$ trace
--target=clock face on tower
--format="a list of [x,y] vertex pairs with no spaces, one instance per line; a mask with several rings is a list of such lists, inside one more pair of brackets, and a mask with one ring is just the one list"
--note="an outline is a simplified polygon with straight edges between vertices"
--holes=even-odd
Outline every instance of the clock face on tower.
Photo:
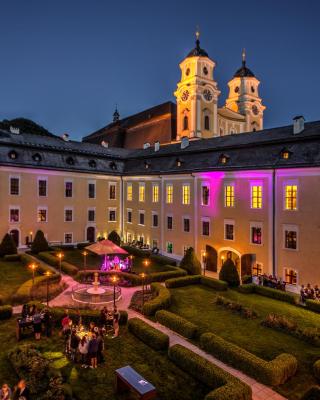
[[187,90],[183,91],[183,92],[181,96],[181,100],[185,102],[186,101],[188,100],[189,96],[189,92],[190,91]]
[[209,89],[205,89],[203,92],[203,96],[205,100],[209,102],[212,101],[213,97],[213,96],[210,90]]
[[252,107],[252,111],[254,115],[258,115],[259,113],[259,111],[256,105],[253,105]]

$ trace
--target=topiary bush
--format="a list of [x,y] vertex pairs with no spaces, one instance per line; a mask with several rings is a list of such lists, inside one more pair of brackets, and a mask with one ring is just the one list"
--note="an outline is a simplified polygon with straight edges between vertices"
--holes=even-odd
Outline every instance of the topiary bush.
[[12,237],[9,233],[6,233],[4,236],[0,245],[0,256],[2,257],[6,255],[13,255],[17,254],[17,247]]
[[121,242],[121,239],[118,233],[114,230],[110,232],[108,236],[108,240],[112,241],[112,242],[118,246],[120,246]]
[[169,336],[156,329],[150,325],[138,318],[131,318],[128,322],[128,328],[131,333],[142,341],[149,346],[156,350],[167,350],[169,346]]
[[189,247],[186,252],[180,263],[180,267],[188,272],[188,274],[193,275],[200,275],[201,273],[201,264],[197,257],[193,248]]
[[36,234],[31,246],[31,251],[36,254],[40,253],[41,252],[45,252],[49,250],[49,245],[47,239],[45,238],[44,233],[40,230],[39,229],[36,233]]
[[195,275],[191,276],[188,276],[175,278],[169,279],[165,281],[165,284],[167,288],[174,288],[181,287],[194,284],[199,284],[201,281],[201,276],[199,275]]
[[167,327],[185,337],[191,339],[195,337],[197,333],[197,326],[183,318],[175,314],[165,310],[158,310],[155,315],[157,321],[161,324]]
[[313,372],[315,377],[319,380],[320,380],[320,359],[318,359],[313,365]]
[[152,283],[151,286],[151,290],[156,293],[156,297],[151,300],[147,301],[144,305],[142,309],[142,313],[149,316],[155,314],[157,310],[169,308],[171,304],[171,295],[169,290],[165,287],[159,283]]
[[221,269],[219,273],[219,279],[223,281],[227,282],[230,287],[237,287],[240,285],[240,281],[239,274],[235,265],[231,258],[227,258],[225,262],[223,264]]
[[10,305],[2,305],[4,306],[0,306],[0,320],[3,320],[11,318],[13,311],[12,306]]

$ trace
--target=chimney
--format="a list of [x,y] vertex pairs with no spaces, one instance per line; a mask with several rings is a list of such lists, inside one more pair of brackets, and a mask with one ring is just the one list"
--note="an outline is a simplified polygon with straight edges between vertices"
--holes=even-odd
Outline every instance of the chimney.
[[293,134],[297,134],[301,133],[304,129],[304,124],[305,120],[303,116],[297,116],[293,118]]
[[154,143],[154,151],[157,152],[160,150],[160,142],[158,141]]
[[189,138],[186,136],[185,136],[181,138],[181,149],[184,149],[189,146]]
[[108,142],[103,140],[102,140],[101,144],[104,148],[108,148],[109,146]]
[[68,133],[64,133],[62,136],[62,139],[67,142],[69,141],[69,134]]
[[20,129],[12,126],[10,126],[10,132],[14,134],[20,134]]
[[148,142],[147,142],[143,144],[143,149],[146,149],[150,147],[150,143]]

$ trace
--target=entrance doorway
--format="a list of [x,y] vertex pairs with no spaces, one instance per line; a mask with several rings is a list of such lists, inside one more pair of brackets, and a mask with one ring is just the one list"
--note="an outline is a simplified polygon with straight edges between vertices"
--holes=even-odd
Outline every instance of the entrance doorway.
[[10,234],[17,247],[19,247],[20,239],[20,235],[19,230],[15,229],[14,229],[10,231]]
[[240,277],[241,275],[241,254],[236,250],[232,248],[226,247],[225,248],[221,248],[218,253],[218,271],[220,271],[222,266],[227,259],[232,259],[238,271]]
[[91,243],[95,242],[95,227],[88,227],[86,233],[86,240]]
[[216,249],[209,245],[206,245],[205,253],[206,265],[206,270],[214,272],[217,272],[218,255]]

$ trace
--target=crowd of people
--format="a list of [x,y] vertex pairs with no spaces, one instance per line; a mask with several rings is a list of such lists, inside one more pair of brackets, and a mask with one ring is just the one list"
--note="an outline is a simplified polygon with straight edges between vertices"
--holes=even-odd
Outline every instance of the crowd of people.
[[305,287],[305,285],[301,285],[300,294],[300,298],[302,303],[305,303],[306,300],[313,300],[320,301],[320,290],[317,284],[316,286],[312,287],[309,282]]
[[268,287],[284,291],[286,290],[286,282],[281,278],[277,278],[276,276],[264,274],[258,276],[258,283],[259,285]]
[[52,325],[52,317],[49,309],[45,308],[39,311],[35,304],[23,304],[22,309],[20,323],[22,326],[29,326],[32,324],[34,334],[36,340],[40,340],[42,332],[43,331],[42,326],[44,327],[44,332],[47,337],[51,337]]
[[0,400],[29,400],[30,398],[30,392],[25,380],[21,379],[23,380],[20,380],[16,386],[15,386],[13,391],[11,390],[8,384],[3,384],[0,391]]

